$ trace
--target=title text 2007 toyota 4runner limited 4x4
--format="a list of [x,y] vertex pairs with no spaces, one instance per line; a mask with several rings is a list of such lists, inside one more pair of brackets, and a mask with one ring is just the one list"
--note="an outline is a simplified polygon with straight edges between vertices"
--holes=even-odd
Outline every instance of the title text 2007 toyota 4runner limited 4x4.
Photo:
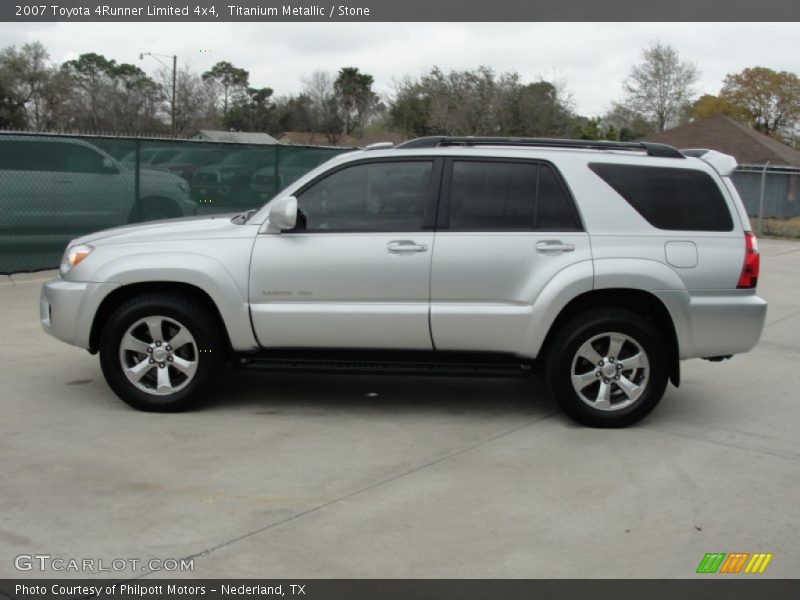
[[647,415],[661,399],[668,381],[679,385],[680,360],[694,358],[717,360],[750,350],[761,336],[767,304],[755,294],[760,259],[750,224],[729,175],[736,165],[734,158],[708,150],[680,150],[657,144],[510,138],[434,137],[412,140],[392,149],[385,144],[338,156],[295,181],[261,209],[238,215],[163,221],[108,230],[74,240],[66,250],[58,279],[45,284],[41,298],[41,321],[48,332],[64,341],[98,353],[107,384],[128,404],[143,410],[172,411],[186,408],[210,388],[226,360],[245,368],[520,376],[542,368],[551,392],[571,418],[590,426],[625,426]]

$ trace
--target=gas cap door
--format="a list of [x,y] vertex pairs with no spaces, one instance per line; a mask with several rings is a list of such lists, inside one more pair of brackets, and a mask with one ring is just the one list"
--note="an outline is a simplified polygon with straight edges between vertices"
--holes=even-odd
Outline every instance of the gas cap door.
[[698,262],[698,254],[696,245],[690,241],[667,241],[665,244],[665,256],[667,263],[676,268],[693,268],[697,266]]

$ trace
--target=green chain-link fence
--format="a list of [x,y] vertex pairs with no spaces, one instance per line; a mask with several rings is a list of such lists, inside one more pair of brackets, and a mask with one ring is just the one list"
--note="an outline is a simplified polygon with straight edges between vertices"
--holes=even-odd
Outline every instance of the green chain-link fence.
[[203,142],[192,140],[166,140],[96,136],[28,134],[0,132],[0,274],[55,268],[66,245],[71,239],[90,232],[135,222],[199,214],[224,213],[259,207],[287,185],[326,160],[349,149],[321,147]]

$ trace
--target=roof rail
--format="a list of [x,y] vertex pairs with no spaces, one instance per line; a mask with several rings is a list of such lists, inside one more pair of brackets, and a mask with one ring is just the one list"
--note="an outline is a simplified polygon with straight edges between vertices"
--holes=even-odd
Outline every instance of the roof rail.
[[394,143],[386,141],[388,142],[378,142],[370,144],[364,147],[363,150],[369,151],[387,149],[394,147]]
[[672,146],[657,143],[645,142],[625,142],[542,138],[514,137],[430,136],[410,140],[395,147],[399,149],[411,149],[434,148],[448,146],[516,146],[584,149],[628,151],[644,151],[650,156],[672,158],[686,158],[683,154]]

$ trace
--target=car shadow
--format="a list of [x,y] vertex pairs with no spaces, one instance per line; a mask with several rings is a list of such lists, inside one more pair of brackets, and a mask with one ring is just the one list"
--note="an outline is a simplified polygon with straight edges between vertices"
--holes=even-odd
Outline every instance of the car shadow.
[[544,378],[537,375],[526,378],[496,378],[393,375],[365,375],[277,372],[227,372],[218,383],[216,390],[197,407],[201,410],[227,411],[233,409],[248,409],[264,411],[292,409],[346,411],[366,410],[392,413],[425,412],[455,415],[464,414],[499,414],[532,417],[552,414],[558,407],[548,394]]

